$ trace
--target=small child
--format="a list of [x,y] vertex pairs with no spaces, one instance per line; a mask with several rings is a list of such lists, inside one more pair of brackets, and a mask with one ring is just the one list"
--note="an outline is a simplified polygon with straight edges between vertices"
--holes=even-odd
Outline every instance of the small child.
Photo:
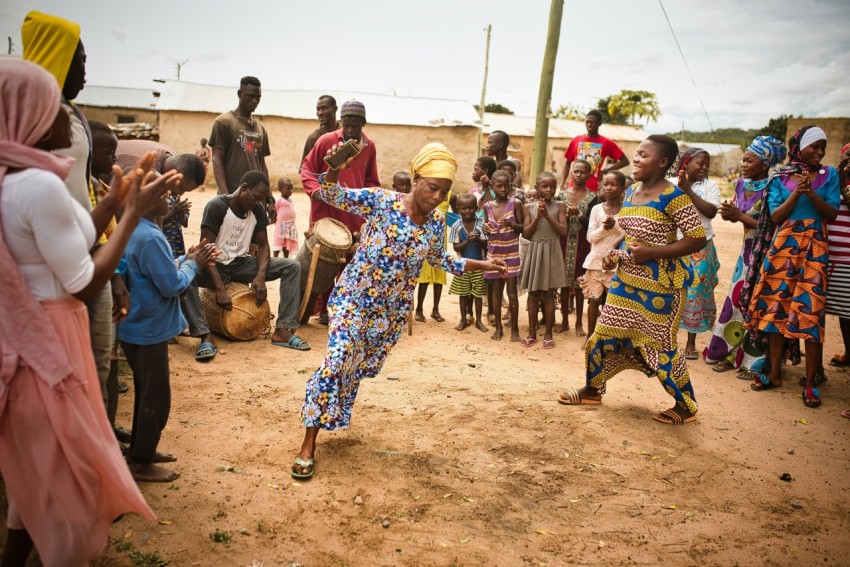
[[495,171],[490,184],[496,198],[484,204],[485,214],[484,234],[488,237],[488,260],[501,259],[505,262],[507,269],[503,274],[497,271],[485,271],[484,278],[492,282],[489,300],[494,315],[493,322],[496,328],[491,340],[501,340],[503,333],[501,315],[502,295],[507,284],[512,342],[519,342],[517,284],[517,279],[520,269],[519,246],[518,236],[523,228],[523,211],[521,202],[517,199],[508,197],[510,186],[510,176],[503,171]]
[[277,214],[273,247],[274,257],[278,257],[281,250],[285,258],[298,252],[298,234],[295,221],[296,215],[296,210],[291,198],[294,189],[292,181],[288,178],[279,178],[277,186],[281,196],[275,200],[275,207]]
[[[474,195],[468,193],[457,196],[457,204],[461,218],[453,224],[450,234],[450,239],[456,252],[463,258],[482,260],[486,241],[483,236],[484,221],[475,217],[477,209],[477,202]],[[471,312],[473,302],[475,310],[475,319],[474,326],[482,332],[488,331],[482,320],[482,299],[486,292],[486,286],[482,271],[472,271],[454,277],[448,293],[459,296],[461,319],[455,329],[461,331],[470,325],[467,315]]]
[[478,184],[468,191],[475,196],[479,207],[479,212],[475,214],[482,219],[484,218],[483,208],[486,202],[493,200],[495,196],[491,187],[491,180],[497,169],[496,161],[492,158],[484,156],[477,159],[474,165],[472,179]]
[[517,171],[515,162],[510,159],[499,161],[496,167],[500,170],[504,171],[510,175],[513,193],[510,195],[517,198],[525,204],[525,194],[521,187],[517,187],[516,183]]
[[587,235],[587,240],[591,245],[591,249],[583,264],[586,274],[577,279],[584,296],[588,298],[588,334],[593,335],[601,307],[604,303],[613,275],[613,270],[603,270],[603,259],[609,256],[612,251],[616,250],[626,234],[616,221],[616,216],[622,209],[626,178],[621,172],[615,170],[604,175],[601,193],[605,201],[593,207],[590,214]]
[[561,194],[567,203],[568,233],[564,249],[566,286],[561,291],[563,322],[556,332],[569,331],[567,296],[571,290],[575,295],[575,307],[576,319],[575,330],[578,337],[586,336],[582,324],[584,297],[576,279],[584,274],[583,264],[591,248],[586,237],[590,209],[597,203],[597,195],[587,189],[586,185],[592,170],[590,163],[582,159],[573,161],[571,174],[573,186]]
[[406,171],[398,171],[393,175],[392,184],[392,188],[399,193],[409,194],[412,188],[412,184],[410,176]]
[[553,200],[557,185],[557,178],[551,172],[542,172],[537,176],[535,187],[539,199],[526,203],[524,213],[524,234],[529,241],[529,246],[524,260],[521,283],[522,287],[528,289],[529,294],[528,303],[529,327],[528,335],[520,344],[528,349],[537,342],[538,313],[542,301],[544,307],[544,316],[545,326],[543,348],[548,349],[554,348],[553,331],[555,313],[555,294],[557,289],[565,286],[565,273],[559,239],[567,235],[566,205],[562,202]]
[[133,373],[135,392],[132,432],[128,456],[130,470],[135,480],[145,482],[170,482],[179,477],[178,473],[154,464],[156,462],[173,462],[176,458],[156,451],[170,411],[170,384],[168,354],[168,341],[188,326],[181,312],[178,297],[190,284],[200,269],[214,259],[216,254],[215,245],[203,243],[175,264],[166,238],[156,223],[157,218],[168,213],[168,204],[164,199],[159,206],[142,219],[132,235],[125,251],[128,285],[131,295],[131,309],[125,321],[118,326],[118,335]]

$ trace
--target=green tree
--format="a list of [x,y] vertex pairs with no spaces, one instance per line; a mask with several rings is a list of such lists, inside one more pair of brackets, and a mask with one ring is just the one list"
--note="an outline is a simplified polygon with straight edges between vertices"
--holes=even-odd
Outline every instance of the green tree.
[[629,117],[629,123],[635,127],[635,118],[647,118],[647,124],[650,120],[655,121],[659,118],[661,114],[655,94],[648,91],[634,91],[625,89],[609,97],[608,109],[608,114],[612,117]]
[[553,113],[552,116],[553,118],[573,120],[583,120],[586,114],[584,110],[574,103],[561,104]]
[[626,125],[627,123],[626,117],[617,115],[613,116],[609,113],[608,108],[611,97],[607,97],[598,99],[596,108],[602,115],[602,119],[603,123],[610,124]]
[[779,117],[770,119],[767,126],[763,127],[759,132],[759,135],[768,135],[773,136],[784,142],[787,140],[787,127],[788,119],[794,117],[790,115],[782,115]]
[[[487,103],[484,108],[485,112],[514,115],[514,112],[505,106],[498,103]],[[480,105],[473,105],[477,112]]]

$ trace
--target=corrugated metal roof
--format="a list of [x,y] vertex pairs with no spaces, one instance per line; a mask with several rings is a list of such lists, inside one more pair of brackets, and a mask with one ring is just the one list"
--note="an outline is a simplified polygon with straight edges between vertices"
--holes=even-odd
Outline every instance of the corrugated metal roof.
[[[530,117],[492,113],[485,113],[483,131],[488,134],[493,131],[502,130],[510,136],[519,136],[530,137],[534,135],[536,118]],[[549,122],[548,138],[573,138],[579,135],[586,134],[586,128],[583,121],[560,119],[551,118]],[[602,124],[599,131],[601,135],[616,141],[631,141],[638,142],[643,141],[649,134],[639,128],[634,128],[629,126],[606,124]]]
[[153,94],[155,88],[147,89],[86,85],[75,100],[77,104],[100,107],[116,107],[152,110],[155,105],[156,99]]
[[[475,126],[478,118],[473,106],[467,102],[458,100],[421,98],[345,91],[281,90],[263,89],[261,102],[255,113],[260,116],[279,116],[298,119],[315,120],[315,104],[320,95],[328,94],[335,97],[340,106],[344,100],[356,99],[364,103],[368,122],[376,124],[388,124],[430,126]],[[237,87],[196,84],[187,82],[168,81],[163,85],[156,108],[163,111],[169,110],[222,113],[235,107],[237,102]]]

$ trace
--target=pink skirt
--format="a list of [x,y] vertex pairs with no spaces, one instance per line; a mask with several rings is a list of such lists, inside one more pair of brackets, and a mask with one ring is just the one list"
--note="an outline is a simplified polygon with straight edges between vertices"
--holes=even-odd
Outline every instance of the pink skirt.
[[72,297],[42,302],[62,342],[55,348],[65,348],[74,372],[53,389],[28,367],[19,365],[7,381],[3,397],[0,401],[0,470],[5,481],[9,505],[8,528],[27,530],[45,567],[86,565],[104,549],[112,522],[122,513],[135,512],[150,520],[156,519],[154,513],[146,503],[128,469],[108,420],[101,395],[90,343],[88,317],[85,305]]

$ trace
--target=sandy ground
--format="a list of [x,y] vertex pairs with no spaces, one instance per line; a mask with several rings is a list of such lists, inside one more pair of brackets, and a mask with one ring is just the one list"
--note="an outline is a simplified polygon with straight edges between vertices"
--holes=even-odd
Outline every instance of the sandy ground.
[[[113,527],[109,548],[96,565],[251,565],[255,566],[470,565],[850,565],[850,478],[847,474],[850,422],[838,414],[850,405],[849,374],[830,369],[821,409],[804,409],[797,384],[802,367],[786,368],[784,388],[758,394],[731,373],[718,375],[702,362],[691,362],[691,373],[701,409],[699,422],[676,428],[653,422],[650,415],[671,405],[656,379],[627,371],[611,381],[601,407],[564,407],[554,401],[561,390],[583,384],[582,341],[572,332],[557,336],[555,350],[523,349],[516,343],[494,341],[474,328],[457,333],[457,298],[445,294],[440,308],[447,322],[416,324],[414,336],[401,339],[380,376],[361,385],[351,430],[320,434],[315,479],[294,483],[288,472],[303,432],[298,416],[306,379],[323,358],[327,331],[314,320],[299,332],[314,348],[304,353],[273,347],[265,339],[240,344],[221,339],[222,353],[208,365],[193,361],[196,340],[181,337],[171,352],[173,409],[159,448],[176,454],[181,478],[172,484],[143,484],[142,491],[159,517],[159,523],[128,516]],[[717,302],[722,305],[741,242],[741,227],[718,220],[714,223],[722,266]],[[187,241],[196,241],[202,208],[212,191],[190,195],[194,206]],[[118,423],[130,424],[133,392],[122,396]],[[830,316],[826,354],[838,352],[837,321]],[[297,193],[298,225],[306,230],[308,199]],[[270,299],[275,312],[278,292],[270,286]]]

